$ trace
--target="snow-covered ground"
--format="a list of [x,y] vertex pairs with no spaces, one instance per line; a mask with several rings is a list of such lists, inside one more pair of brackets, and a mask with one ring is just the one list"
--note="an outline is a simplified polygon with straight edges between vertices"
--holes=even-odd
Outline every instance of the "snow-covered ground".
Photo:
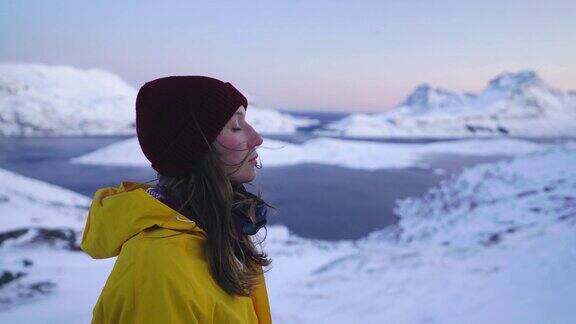
[[[113,73],[99,69],[81,69],[70,66],[58,66],[28,63],[0,63],[0,136],[58,136],[81,135],[135,135],[135,114],[134,107],[137,90]],[[262,134],[292,134],[300,127],[306,127],[318,124],[317,120],[306,118],[297,118],[278,111],[257,106],[250,102],[248,119]]]
[[[353,169],[372,170],[384,168],[403,168],[414,166],[426,168],[431,167],[422,160],[425,156],[436,153],[444,153],[479,156],[496,155],[516,155],[546,149],[551,144],[540,144],[524,140],[514,139],[478,139],[447,141],[428,143],[384,143],[324,138],[311,139],[303,144],[296,144],[265,138],[263,144],[257,151],[264,166],[269,167],[285,166],[306,163],[313,163],[335,165]],[[150,164],[141,151],[136,137],[115,143],[82,156],[71,159],[72,163],[125,166],[142,166],[147,168]]]
[[[89,198],[57,186],[21,176],[12,172],[0,169],[0,269],[2,276],[0,283],[0,310],[24,303],[30,303],[59,291],[61,277],[70,275],[69,271],[74,268],[74,263],[70,263],[70,259],[90,259],[77,252],[70,252],[77,250],[80,242],[80,236],[90,202]],[[51,264],[53,268],[46,268],[46,264]],[[6,314],[0,312],[0,318]],[[41,322],[39,317],[36,322]]]
[[291,323],[387,323],[573,323],[576,318],[576,225],[576,149],[558,148],[543,152],[532,153],[510,161],[476,166],[432,189],[425,196],[399,200],[396,212],[400,218],[399,225],[395,228],[380,231],[356,242],[354,251],[347,250],[339,257],[325,263],[303,278],[293,279],[288,290],[273,291],[272,298],[283,304],[277,308],[276,317]]
[[[266,275],[275,323],[573,323],[576,316],[576,201],[576,149],[571,145],[558,145],[541,150],[528,151],[512,160],[475,166],[441,183],[422,196],[400,200],[395,210],[400,218],[398,226],[375,232],[359,241],[325,242],[298,238],[281,227],[270,227],[264,247],[273,259],[273,267]],[[21,228],[53,228],[60,227],[65,234],[69,229],[77,233],[89,202],[88,198],[2,170],[0,177],[0,267],[18,278],[0,286],[0,322],[49,323],[87,323],[92,308],[114,260],[92,260],[70,246],[67,236],[22,234],[11,231]]]
[[69,190],[41,181],[25,177],[0,168],[0,233],[26,227],[61,228],[59,227],[77,228],[85,223],[85,214],[90,202],[89,198]]
[[535,137],[576,137],[576,91],[565,92],[552,88],[539,78],[533,70],[514,73],[504,73],[491,80],[484,90],[478,94],[466,93],[431,87],[427,84],[420,85],[396,108],[386,113],[364,114],[353,114],[333,123],[326,125],[325,129],[316,130],[317,134],[365,138],[373,137],[402,138],[498,137],[508,136]]

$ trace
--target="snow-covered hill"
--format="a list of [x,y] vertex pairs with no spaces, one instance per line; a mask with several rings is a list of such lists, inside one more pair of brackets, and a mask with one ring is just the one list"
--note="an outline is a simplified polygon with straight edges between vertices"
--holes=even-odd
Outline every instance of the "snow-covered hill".
[[0,136],[30,136],[131,134],[135,133],[134,126],[133,105],[136,94],[136,90],[114,74],[98,69],[83,70],[69,66],[54,66],[24,63],[1,63],[0,68]]
[[354,114],[328,125],[318,133],[354,137],[418,137],[427,138],[516,136],[521,137],[576,137],[576,92],[572,91],[565,92],[552,88],[540,79],[534,71],[521,71],[517,73],[504,73],[491,80],[485,89],[478,94],[455,92],[426,85],[421,85],[400,105],[390,112],[373,114]]
[[[0,136],[122,135],[135,135],[135,117],[134,106],[137,90],[112,73],[98,69],[80,69],[69,66],[52,66],[40,64],[20,63],[0,63]],[[317,120],[295,117],[270,109],[266,109],[250,103],[250,112],[247,117],[257,130],[265,134],[292,134],[300,127],[306,127],[318,124]]]
[[[52,293],[58,289],[57,273],[74,265],[66,263],[67,259],[58,259],[58,255],[68,255],[73,251],[78,251],[83,226],[90,202],[87,197],[44,182],[24,177],[9,171],[0,169],[0,311],[22,303],[32,302]],[[58,271],[46,273],[40,265],[47,262],[61,263]]]
[[[398,202],[396,212],[400,219],[398,226],[375,232],[368,237],[355,242],[352,249],[343,245],[331,258],[299,278],[274,278],[274,269],[271,274],[272,305],[278,305],[274,316],[282,323],[525,323],[573,323],[575,318],[576,277],[576,148],[559,147],[543,152],[531,153],[510,161],[476,166],[444,182],[421,197],[408,198]],[[307,249],[302,248],[302,259],[313,259]],[[288,257],[280,255],[281,266],[286,266]],[[283,280],[287,289],[275,290]]]
[[[562,144],[543,151],[529,153],[507,161],[475,166],[444,181],[424,195],[399,201],[395,210],[400,219],[397,226],[375,232],[359,241],[324,242],[299,238],[281,227],[270,227],[264,246],[274,261],[272,269],[266,273],[274,322],[279,323],[505,323],[572,323],[575,317],[576,275],[576,148],[571,144]],[[60,188],[23,177],[3,170],[0,175],[0,265],[3,274],[0,286],[0,322],[51,323],[89,323],[91,309],[113,265],[113,260],[92,260],[69,244],[64,234],[78,231],[80,220],[85,215],[89,200]],[[22,229],[41,228],[54,230],[42,233],[38,231],[14,232]]]

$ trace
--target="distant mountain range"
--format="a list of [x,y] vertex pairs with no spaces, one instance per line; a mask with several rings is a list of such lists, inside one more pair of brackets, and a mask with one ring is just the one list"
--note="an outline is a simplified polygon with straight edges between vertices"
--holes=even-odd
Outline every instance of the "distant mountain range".
[[552,88],[542,81],[534,71],[526,70],[515,73],[504,73],[491,80],[484,90],[478,94],[453,91],[433,87],[427,84],[420,85],[397,107],[390,112],[373,114],[354,114],[328,125],[318,133],[355,137],[482,137],[507,136],[532,137],[576,137],[576,92],[572,91],[565,92]]
[[[27,63],[0,63],[0,136],[73,136],[96,135],[135,135],[135,115],[134,106],[137,90],[113,73],[98,69],[80,69],[70,66],[56,66]],[[263,109],[249,102],[251,112],[246,117],[262,134],[289,134],[295,132],[297,128],[315,125],[318,121],[307,118],[299,118],[270,109]]]
[[[367,114],[352,114],[339,120],[320,126],[318,120],[298,117],[271,109],[261,109],[250,99],[251,113],[246,117],[262,134],[291,134],[306,127],[317,135],[341,136],[363,138],[442,138],[465,137],[576,137],[576,92],[556,90],[541,80],[534,71],[526,70],[515,73],[504,73],[491,80],[483,91],[477,94],[436,88],[428,84],[419,85],[397,108],[385,113]],[[103,135],[135,135],[135,119],[134,104],[137,90],[112,73],[97,69],[80,69],[69,66],[54,66],[26,63],[0,63],[0,136],[66,136]]]

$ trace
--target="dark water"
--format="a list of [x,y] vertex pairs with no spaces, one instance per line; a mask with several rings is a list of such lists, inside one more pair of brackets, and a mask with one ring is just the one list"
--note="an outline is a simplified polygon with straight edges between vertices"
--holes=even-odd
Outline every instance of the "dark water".
[[[333,240],[359,238],[376,229],[380,229],[398,221],[391,211],[397,199],[421,194],[447,176],[463,167],[505,157],[471,157],[434,155],[427,158],[434,166],[448,169],[448,173],[436,174],[429,169],[416,168],[388,169],[373,171],[354,170],[341,167],[318,164],[304,164],[293,166],[263,168],[259,170],[257,179],[246,187],[254,193],[260,187],[266,200],[278,209],[278,213],[272,213],[269,218],[271,224],[284,224],[293,232],[303,237]],[[98,188],[117,185],[124,180],[145,182],[156,178],[156,172],[150,168],[83,165],[68,163],[70,158],[79,156],[124,139],[130,136],[106,136],[100,137],[4,138],[0,138],[0,167],[26,176],[64,187],[91,197]],[[293,137],[307,138],[311,135],[303,132]],[[326,117],[324,121],[338,117],[333,115]]]
[[279,109],[280,112],[287,113],[296,117],[302,117],[314,119],[318,120],[321,126],[331,122],[336,121],[351,114],[346,112],[326,111],[296,111],[283,109]]
[[380,229],[397,221],[392,211],[396,199],[421,194],[427,188],[437,183],[442,176],[435,175],[428,170],[413,168],[394,170],[362,171],[333,166],[314,164],[303,164],[295,167],[278,167],[260,170],[254,188],[259,184],[271,203],[280,209],[276,215],[270,217],[272,223],[284,224],[294,232],[302,236],[332,240],[339,239],[353,239],[361,237],[376,229]]

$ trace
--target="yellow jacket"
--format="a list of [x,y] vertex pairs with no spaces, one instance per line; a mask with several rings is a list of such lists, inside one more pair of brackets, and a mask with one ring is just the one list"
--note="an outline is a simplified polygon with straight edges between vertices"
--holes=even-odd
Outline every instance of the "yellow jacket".
[[108,187],[97,190],[90,208],[82,239],[81,248],[95,259],[118,256],[112,271],[93,310],[92,323],[187,323],[212,323],[219,324],[272,323],[264,276],[250,297],[233,296],[221,289],[211,276],[203,250],[206,233],[193,222],[145,192],[149,185],[123,181],[118,188]]

